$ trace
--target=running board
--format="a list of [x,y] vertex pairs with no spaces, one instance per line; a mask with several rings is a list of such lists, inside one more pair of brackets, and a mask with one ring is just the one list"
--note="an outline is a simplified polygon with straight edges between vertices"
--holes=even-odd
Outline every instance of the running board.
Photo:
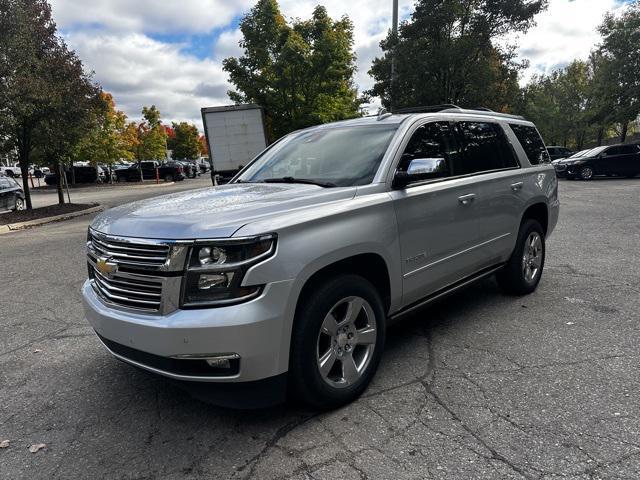
[[504,264],[502,264],[495,266],[486,268],[466,278],[437,291],[410,305],[393,314],[389,317],[390,323],[394,323],[401,318],[407,315],[423,308],[434,302],[443,298],[467,286],[491,275],[503,268]]

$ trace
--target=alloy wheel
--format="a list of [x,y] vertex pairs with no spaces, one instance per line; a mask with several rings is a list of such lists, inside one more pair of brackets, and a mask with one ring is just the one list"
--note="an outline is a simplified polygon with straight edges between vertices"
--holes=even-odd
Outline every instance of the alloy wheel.
[[21,198],[16,198],[15,205],[15,209],[19,211],[24,210],[25,210],[25,203],[23,199]]
[[530,283],[534,281],[539,273],[542,264],[543,250],[542,240],[540,234],[534,231],[530,233],[524,245],[524,249],[522,261],[522,268],[524,279]]
[[376,343],[377,329],[375,314],[370,304],[363,298],[356,296],[351,296],[341,300],[332,307],[322,323],[317,342],[317,366],[323,380],[334,388],[343,388],[351,386],[359,380],[366,370],[372,358]]
[[580,177],[584,180],[589,180],[593,177],[594,173],[592,168],[588,167],[585,167],[580,170]]

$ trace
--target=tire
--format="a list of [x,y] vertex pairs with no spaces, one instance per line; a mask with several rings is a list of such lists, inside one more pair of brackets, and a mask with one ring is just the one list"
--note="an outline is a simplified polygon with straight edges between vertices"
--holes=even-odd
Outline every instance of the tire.
[[592,179],[594,175],[594,172],[592,168],[587,166],[588,167],[582,167],[578,173],[580,179],[585,180],[587,181]]
[[6,173],[7,176],[13,178],[15,177],[15,175],[13,171],[11,170],[7,170]]
[[17,211],[21,211],[26,209],[25,203],[24,199],[20,198],[21,197],[16,197],[15,202],[14,209],[12,210]]
[[[375,374],[383,351],[385,339],[385,310],[379,293],[369,281],[357,275],[344,274],[330,278],[314,287],[310,293],[301,299],[296,313],[291,341],[291,349],[289,375],[293,395],[307,404],[322,410],[334,408],[352,401],[362,394]],[[355,316],[348,314],[355,310],[359,313]]]
[[164,177],[165,182],[173,182],[174,180],[174,178],[172,174],[166,174]]
[[544,266],[546,249],[545,244],[544,232],[539,222],[532,219],[525,219],[521,224],[515,248],[509,260],[503,269],[495,275],[499,286],[504,293],[512,295],[524,295],[532,293],[536,288],[541,278]]

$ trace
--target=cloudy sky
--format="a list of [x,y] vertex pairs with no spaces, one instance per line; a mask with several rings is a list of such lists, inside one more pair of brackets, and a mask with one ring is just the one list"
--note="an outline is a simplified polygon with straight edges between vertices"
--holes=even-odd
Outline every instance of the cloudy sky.
[[[52,0],[53,15],[61,33],[106,90],[113,93],[118,106],[132,119],[139,118],[142,105],[156,104],[162,113],[164,122],[188,120],[196,123],[201,130],[200,107],[231,104],[226,94],[230,87],[220,61],[227,56],[240,54],[238,22],[256,1],[247,0],[92,0],[89,7],[86,0]],[[523,83],[535,72],[547,72],[564,65],[575,58],[585,58],[599,38],[596,29],[606,11],[620,8],[622,0],[550,0],[548,10],[537,17],[537,26],[518,39],[521,57],[530,59],[530,69],[523,74]],[[286,17],[307,18],[318,3],[323,4],[334,19],[346,13],[355,23],[355,48],[358,59],[357,83],[361,91],[369,88],[373,82],[367,73],[373,58],[380,54],[379,43],[390,26],[392,0],[280,0],[281,10]],[[414,0],[399,0],[401,19],[411,15]]]

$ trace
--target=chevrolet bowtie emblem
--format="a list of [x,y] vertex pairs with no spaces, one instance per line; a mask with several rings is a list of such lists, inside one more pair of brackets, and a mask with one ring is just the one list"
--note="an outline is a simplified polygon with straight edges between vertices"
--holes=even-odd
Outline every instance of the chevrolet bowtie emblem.
[[110,278],[117,272],[118,268],[117,264],[110,261],[112,259],[108,257],[99,257],[96,261],[96,269],[103,275]]

